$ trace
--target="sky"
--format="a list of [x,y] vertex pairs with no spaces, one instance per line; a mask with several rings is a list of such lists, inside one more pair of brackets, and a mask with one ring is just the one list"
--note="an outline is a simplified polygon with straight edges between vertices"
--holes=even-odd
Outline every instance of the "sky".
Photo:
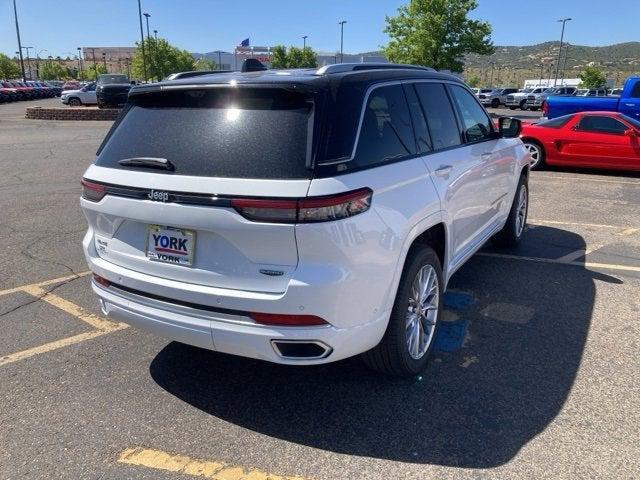
[[[142,10],[151,13],[150,27],[159,31],[159,35],[178,47],[201,53],[217,50],[230,51],[248,36],[252,45],[267,46],[280,44],[301,46],[303,34],[308,36],[307,44],[317,51],[336,52],[340,45],[340,20],[346,20],[344,39],[346,53],[358,53],[375,50],[386,43],[387,37],[383,32],[386,15],[394,15],[398,7],[409,0],[142,0]],[[563,17],[574,18],[567,25],[565,40],[573,44],[594,46],[640,40],[637,17],[640,12],[640,0],[615,0],[610,8],[599,0],[537,0],[532,4],[502,0],[479,0],[479,6],[470,16],[490,22],[493,28],[492,39],[496,45],[530,45],[560,38],[560,24],[555,21]],[[41,56],[65,56],[76,53],[76,47],[95,46],[128,46],[140,38],[137,0],[87,0],[64,2],[49,0],[17,0],[22,45],[34,47]],[[11,55],[18,49],[13,15],[12,0],[0,0],[0,52]]]

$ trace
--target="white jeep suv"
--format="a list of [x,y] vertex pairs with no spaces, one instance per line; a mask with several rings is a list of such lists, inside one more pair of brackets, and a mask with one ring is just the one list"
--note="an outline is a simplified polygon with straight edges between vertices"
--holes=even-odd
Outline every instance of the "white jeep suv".
[[180,342],[221,352],[286,364],[319,364],[362,354],[367,364],[389,374],[410,375],[422,370],[433,347],[443,307],[442,295],[452,274],[489,239],[512,246],[520,241],[527,218],[529,157],[518,136],[520,121],[502,117],[498,130],[470,90],[458,78],[425,68],[398,65],[342,64],[319,69],[216,74],[132,88],[127,105],[100,147],[94,164],[84,173],[81,205],[90,226],[82,243],[104,314]]

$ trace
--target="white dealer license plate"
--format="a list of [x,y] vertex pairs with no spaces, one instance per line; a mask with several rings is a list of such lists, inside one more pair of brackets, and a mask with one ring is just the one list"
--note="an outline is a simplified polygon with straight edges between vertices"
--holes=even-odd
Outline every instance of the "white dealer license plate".
[[195,232],[190,230],[154,225],[149,225],[147,235],[147,256],[150,260],[167,263],[185,266],[192,266],[195,245]]

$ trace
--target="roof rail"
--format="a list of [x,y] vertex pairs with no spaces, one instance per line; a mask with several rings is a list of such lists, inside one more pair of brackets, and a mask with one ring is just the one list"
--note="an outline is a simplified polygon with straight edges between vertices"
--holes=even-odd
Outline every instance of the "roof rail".
[[406,69],[428,71],[436,71],[432,68],[415,65],[372,62],[364,62],[362,63],[347,63],[326,65],[320,68],[316,72],[317,75],[331,74],[363,70],[388,69]]

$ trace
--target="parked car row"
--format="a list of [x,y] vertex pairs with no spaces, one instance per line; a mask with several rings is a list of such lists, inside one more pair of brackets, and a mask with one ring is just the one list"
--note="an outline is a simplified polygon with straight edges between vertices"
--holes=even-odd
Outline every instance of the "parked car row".
[[0,81],[0,103],[35,99],[50,98],[61,95],[62,88],[53,83],[41,81]]

